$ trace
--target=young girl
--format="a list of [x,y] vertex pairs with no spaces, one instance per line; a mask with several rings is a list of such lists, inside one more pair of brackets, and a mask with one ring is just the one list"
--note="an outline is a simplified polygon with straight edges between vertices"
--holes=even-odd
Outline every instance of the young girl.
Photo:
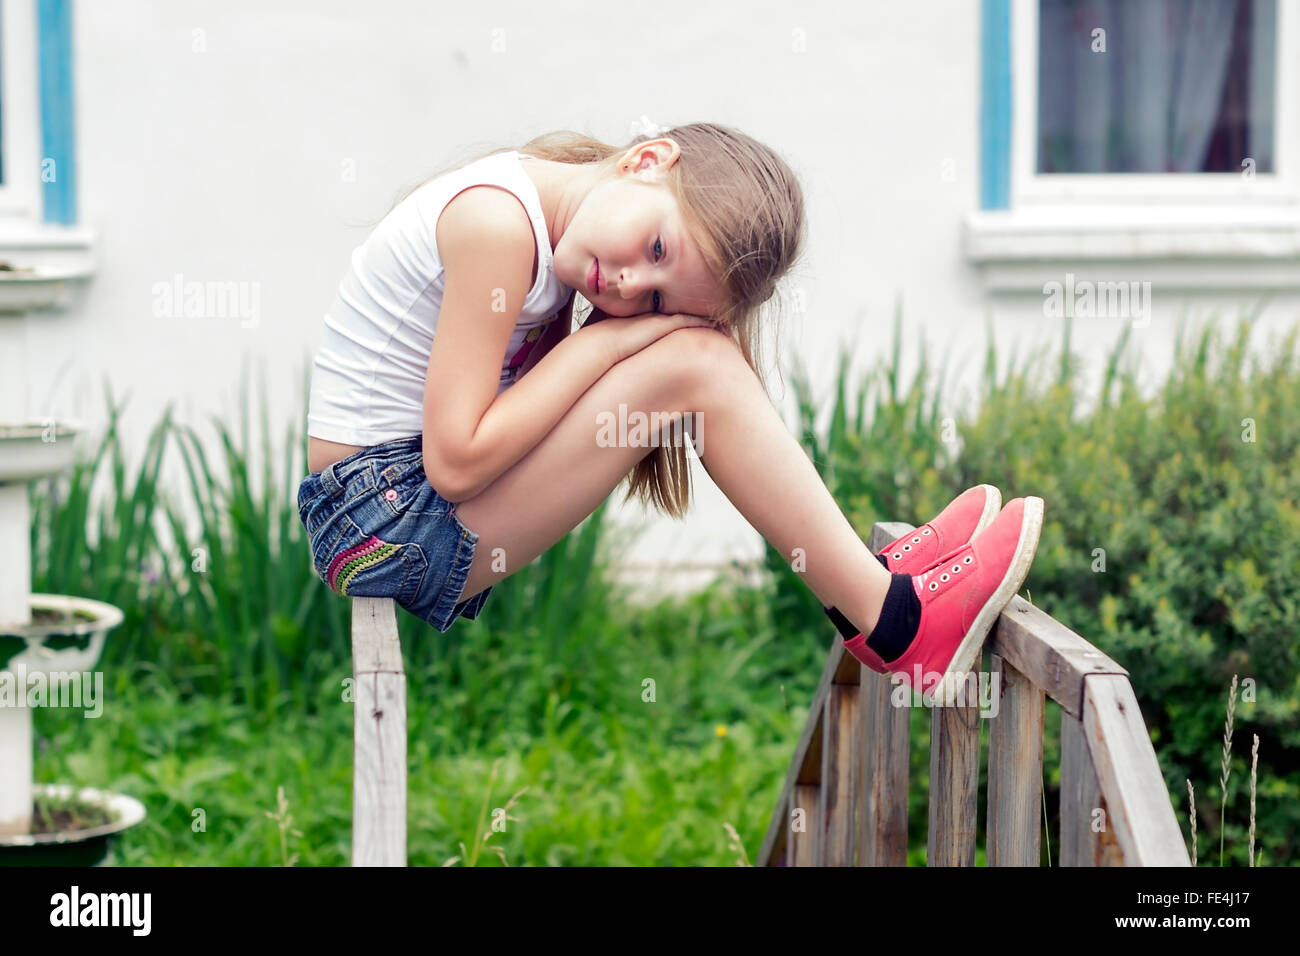
[[[999,491],[984,484],[962,493],[933,521],[874,555],[855,533],[761,386],[754,360],[757,313],[801,253],[805,228],[802,191],[788,165],[770,149],[730,127],[695,122],[616,147],[568,132],[545,135],[515,149],[498,150],[426,182],[402,200],[355,251],[329,314],[313,370],[308,417],[309,469],[297,497],[318,576],[342,595],[386,597],[443,632],[459,617],[477,618],[496,583],[530,562],[592,513],[625,477],[633,494],[679,518],[690,504],[689,469],[684,442],[609,441],[609,420],[640,413],[688,430],[704,468],[744,517],[783,555],[802,557],[803,576],[859,661],[881,673],[895,673],[931,701],[973,665],[990,626],[1028,574],[1042,522],[1042,499],[1018,498],[1002,509]],[[570,332],[575,289],[594,306],[585,324]]]

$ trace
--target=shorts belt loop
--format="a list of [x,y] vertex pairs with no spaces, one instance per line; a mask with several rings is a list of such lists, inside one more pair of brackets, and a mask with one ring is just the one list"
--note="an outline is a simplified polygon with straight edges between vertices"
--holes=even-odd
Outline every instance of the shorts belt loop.
[[321,471],[321,484],[331,498],[338,498],[343,492],[343,487],[336,477],[335,472],[338,462],[333,462]]

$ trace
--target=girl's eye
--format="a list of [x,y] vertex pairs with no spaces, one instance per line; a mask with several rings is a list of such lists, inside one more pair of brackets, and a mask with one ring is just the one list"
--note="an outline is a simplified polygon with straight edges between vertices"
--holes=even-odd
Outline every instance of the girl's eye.
[[[655,250],[662,250],[662,243],[660,238],[657,238],[655,244]],[[661,251],[656,251],[656,261],[664,255]]]
[[654,306],[653,311],[657,313],[661,311],[660,303],[661,299],[660,292],[656,291],[653,294],[653,298]]

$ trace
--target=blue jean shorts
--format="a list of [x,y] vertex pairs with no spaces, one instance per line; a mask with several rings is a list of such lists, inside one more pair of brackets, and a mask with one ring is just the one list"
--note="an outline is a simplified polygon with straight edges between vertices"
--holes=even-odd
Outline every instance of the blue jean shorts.
[[461,523],[454,503],[448,502],[428,483],[423,466],[422,435],[374,445],[304,477],[298,488],[298,513],[308,535],[315,573],[336,593],[350,597],[385,597],[444,633],[459,616],[476,620],[492,590],[490,586],[463,601],[457,600],[467,580],[479,536]]

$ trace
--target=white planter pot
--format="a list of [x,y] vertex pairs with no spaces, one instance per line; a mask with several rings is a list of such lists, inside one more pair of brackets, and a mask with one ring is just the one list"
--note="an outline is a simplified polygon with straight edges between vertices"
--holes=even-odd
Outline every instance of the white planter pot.
[[[30,610],[54,610],[68,615],[72,620],[44,625],[0,628],[0,636],[21,638],[26,645],[7,661],[0,663],[0,695],[7,694],[11,705],[0,704],[0,835],[24,835],[30,829],[32,800],[32,706],[28,706],[28,694],[33,676],[44,675],[39,684],[49,688],[54,684],[48,679],[60,675],[90,675],[101,654],[107,632],[124,620],[120,608],[99,601],[63,595],[31,594]],[[57,648],[50,646],[51,638],[79,638],[75,646]]]
[[0,484],[22,483],[61,473],[72,465],[77,451],[77,438],[84,428],[80,423],[61,421],[47,424],[34,422],[18,425],[0,424]]
[[[108,823],[86,829],[36,834],[0,835],[0,865],[30,866],[37,865],[74,866],[99,864],[107,853],[112,837],[142,822],[146,814],[143,804],[131,796],[87,788],[74,791],[79,800],[101,804],[114,819]],[[33,788],[34,793],[60,799],[72,797],[75,787],[67,784],[42,784]]]

